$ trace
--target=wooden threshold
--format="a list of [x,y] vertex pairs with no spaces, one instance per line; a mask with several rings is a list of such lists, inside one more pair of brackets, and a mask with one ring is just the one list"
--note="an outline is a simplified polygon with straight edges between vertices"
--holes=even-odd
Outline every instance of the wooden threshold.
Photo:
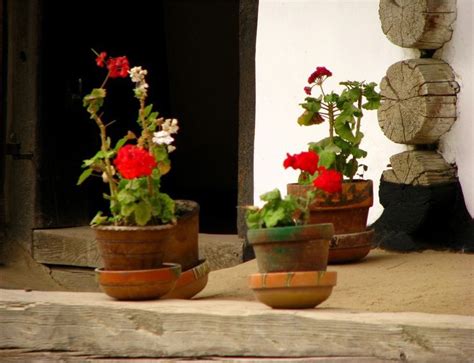
[[118,302],[101,293],[82,293],[25,291],[19,290],[0,290],[0,349],[71,353],[83,357],[143,358],[190,357],[257,357],[262,358],[349,357],[356,361],[390,360],[401,361],[452,362],[471,361],[474,357],[474,317],[468,316],[415,313],[375,313],[323,308],[300,310],[273,310],[258,302],[209,299],[129,302]]

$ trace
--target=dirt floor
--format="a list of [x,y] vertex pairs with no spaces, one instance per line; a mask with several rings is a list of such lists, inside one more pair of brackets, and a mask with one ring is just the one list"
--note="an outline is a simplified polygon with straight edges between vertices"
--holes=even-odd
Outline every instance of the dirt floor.
[[[431,251],[403,254],[374,249],[364,260],[357,263],[329,266],[328,271],[338,271],[338,283],[329,299],[319,306],[324,307],[377,312],[419,312],[443,314],[474,315],[474,255],[457,253]],[[216,271],[210,274],[208,285],[196,298],[208,298],[213,297],[221,299],[244,300],[254,300],[253,293],[247,286],[247,275],[257,272],[256,260],[230,268]]]

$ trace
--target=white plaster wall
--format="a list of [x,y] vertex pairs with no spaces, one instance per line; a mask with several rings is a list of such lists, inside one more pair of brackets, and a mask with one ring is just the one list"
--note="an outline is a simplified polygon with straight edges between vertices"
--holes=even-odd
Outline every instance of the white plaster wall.
[[474,94],[474,75],[473,71],[474,55],[473,39],[474,35],[474,23],[473,0],[457,0],[457,7],[458,13],[452,40],[436,53],[436,57],[443,59],[451,65],[456,74],[457,80],[461,88],[458,98],[457,109],[458,117],[450,132],[443,136],[440,143],[440,149],[445,159],[450,163],[456,163],[458,170],[458,175],[463,191],[465,202],[470,213],[474,218]]
[[[417,57],[417,51],[401,48],[391,43],[382,32],[378,15],[378,0],[259,0],[259,8],[256,53],[256,118],[254,168],[254,203],[259,204],[259,195],[276,187],[286,194],[286,184],[297,180],[298,172],[291,169],[285,170],[282,165],[286,152],[296,153],[307,149],[307,143],[328,136],[326,123],[309,127],[299,126],[296,121],[302,110],[299,105],[305,98],[303,89],[310,74],[318,66],[325,66],[334,73],[325,83],[325,90],[339,89],[338,82],[348,80],[362,80],[380,82],[390,65],[400,60]],[[472,119],[472,0],[458,0],[459,11],[464,13],[455,31],[464,39],[453,40],[453,49],[446,47],[445,53],[459,60],[452,65],[463,78],[463,84],[460,118],[445,143],[459,166],[463,189],[470,188],[471,192],[464,191],[472,216],[474,211],[474,197],[472,193],[472,160],[473,156]],[[393,143],[386,138],[378,125],[376,111],[367,111],[363,120],[362,130],[366,135],[361,146],[369,155],[361,161],[370,167],[364,178],[374,180],[374,206],[370,210],[369,223],[374,222],[384,210],[378,200],[379,181],[382,171],[386,169],[391,155],[406,150],[406,146]],[[457,141],[465,138],[462,145]]]

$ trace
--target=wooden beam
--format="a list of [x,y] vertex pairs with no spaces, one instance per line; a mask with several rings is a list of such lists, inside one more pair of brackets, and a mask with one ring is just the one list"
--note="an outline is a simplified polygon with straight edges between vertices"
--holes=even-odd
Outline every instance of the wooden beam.
[[451,39],[453,31],[452,26],[456,18],[456,0],[380,0],[379,13],[383,32],[391,42],[402,47],[408,48],[427,49],[436,49],[440,48]]
[[383,177],[385,181],[402,184],[419,185],[425,186],[452,183],[457,181],[455,168],[449,165],[437,151],[407,151],[391,156],[390,159],[392,170],[387,170],[383,172]]
[[205,357],[209,356],[236,357],[369,357],[384,359],[415,361],[468,361],[474,357],[474,316],[439,315],[418,313],[371,313],[319,308],[303,310],[273,310],[260,303],[247,301],[201,300],[170,300],[142,302],[117,302],[100,293],[27,292],[18,290],[0,290],[0,348],[72,352],[85,356],[118,357]]
[[388,68],[386,76],[381,81],[380,88],[383,99],[382,104],[378,111],[379,124],[385,135],[391,140],[397,143],[408,144],[433,144],[450,129],[456,119],[456,95],[459,90],[459,86],[455,80],[455,76],[450,66],[442,60],[430,59],[411,59],[395,63]]

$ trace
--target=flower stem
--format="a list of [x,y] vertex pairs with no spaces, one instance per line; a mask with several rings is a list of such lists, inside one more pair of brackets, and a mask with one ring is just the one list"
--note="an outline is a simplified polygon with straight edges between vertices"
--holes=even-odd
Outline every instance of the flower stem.
[[334,133],[334,105],[331,103],[329,103],[328,106],[328,112],[329,130],[329,134],[331,142],[332,143],[333,143]]
[[[113,176],[112,166],[109,158],[107,155],[109,151],[109,146],[107,142],[106,127],[99,116],[95,113],[93,113],[92,116],[100,130],[101,144],[101,151],[105,154],[104,157],[105,166],[104,171],[107,177],[110,191],[111,203],[116,199],[116,194],[117,190]],[[111,209],[112,213],[115,215],[112,207]]]
[[[361,124],[362,112],[361,103],[362,105],[362,93],[359,97],[358,102],[358,108],[361,112],[361,113],[360,117],[359,115],[356,122],[356,132],[355,136],[357,137],[358,133],[359,135]],[[354,146],[358,146],[360,144],[360,140],[359,142]]]

